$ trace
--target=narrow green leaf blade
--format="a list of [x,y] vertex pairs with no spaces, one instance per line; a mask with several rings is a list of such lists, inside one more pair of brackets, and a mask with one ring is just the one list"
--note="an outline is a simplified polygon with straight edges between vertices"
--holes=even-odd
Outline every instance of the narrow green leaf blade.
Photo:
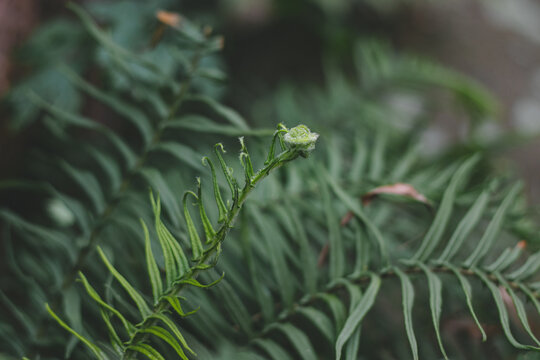
[[108,138],[111,143],[122,156],[125,162],[126,168],[131,169],[133,168],[136,162],[137,157],[133,151],[126,143],[122,138],[112,131],[108,129],[101,132]]
[[96,178],[93,174],[88,171],[80,169],[75,168],[67,162],[62,160],[60,162],[60,166],[65,173],[75,182],[86,195],[91,202],[95,210],[99,213],[103,211],[106,203],[104,195],[100,185]]
[[247,187],[251,186],[251,182],[254,175],[254,170],[251,158],[247,149],[247,147],[245,144],[244,136],[241,136],[239,139],[241,146],[240,161],[244,170],[245,176],[245,187]]
[[517,341],[512,334],[510,327],[509,315],[500,292],[497,286],[489,279],[485,273],[477,269],[472,269],[481,279],[490,291],[497,307],[499,314],[501,325],[506,336],[511,345],[519,349],[528,350],[540,350],[540,349],[532,346],[522,344]]
[[189,272],[190,268],[188,260],[183,251],[179,243],[170,232],[162,222],[159,222],[158,235],[161,236],[164,241],[167,245],[175,264],[174,266],[177,276],[171,278],[173,282],[178,278],[183,276]]
[[469,309],[470,313],[474,320],[482,336],[482,341],[487,341],[487,336],[474,310],[472,302],[472,288],[468,280],[461,274],[460,270],[451,264],[447,263],[443,263],[445,267],[449,268],[458,280],[464,293],[466,298],[466,302]]
[[197,280],[194,278],[190,278],[179,280],[178,283],[188,284],[199,288],[209,288],[216,285],[217,284],[224,278],[225,273],[221,273],[223,274],[216,280],[208,284],[202,284]]
[[328,317],[323,312],[312,307],[300,307],[297,312],[298,314],[302,315],[312,323],[325,337],[330,343],[333,343],[334,337],[334,327],[332,323]]
[[534,293],[525,285],[521,283],[517,283],[520,289],[528,298],[532,303],[538,313],[540,314],[540,303],[535,293]]
[[141,217],[140,222],[142,227],[145,235],[145,252],[148,272],[152,289],[153,297],[156,303],[163,292],[161,277],[156,261],[152,252],[149,233],[147,227],[142,218]]
[[246,334],[250,334],[253,332],[252,321],[251,317],[244,303],[240,297],[235,291],[233,287],[224,279],[218,287],[218,291],[220,292],[222,300],[228,312],[231,317],[239,326],[242,331]]
[[494,271],[502,272],[518,259],[521,254],[523,250],[523,245],[518,243],[514,248],[510,249],[511,248],[506,248],[496,260],[491,264],[483,267],[489,272],[496,272]]
[[236,203],[238,195],[238,188],[235,180],[232,174],[232,168],[228,167],[222,155],[225,151],[223,144],[219,143],[214,146],[214,151],[218,159],[223,173],[229,186],[231,193],[232,198],[234,203]]
[[195,96],[189,96],[187,100],[194,101],[198,101],[203,103],[209,106],[215,112],[233,125],[243,130],[249,130],[247,123],[243,117],[231,108],[225,106],[210,97],[201,95]]
[[170,345],[183,360],[188,360],[188,359],[182,348],[176,339],[166,330],[160,327],[156,326],[152,326],[141,331],[143,333],[148,333],[153,335],[162,339]]
[[286,307],[291,307],[294,300],[294,284],[290,274],[290,267],[286,260],[286,246],[275,232],[276,225],[272,220],[264,216],[257,208],[253,207],[251,209],[251,214],[259,230],[261,236],[264,241],[266,250],[268,254],[268,260],[271,265],[271,269],[275,277],[282,300]]
[[255,339],[251,343],[259,347],[264,351],[274,360],[292,360],[291,356],[279,345],[273,341],[268,339]]
[[215,168],[212,162],[208,157],[204,157],[202,160],[203,165],[206,164],[210,167],[214,191],[214,195],[219,213],[219,217],[218,222],[220,223],[225,222],[228,211],[223,200],[219,187],[216,173]]
[[355,182],[362,177],[365,173],[366,163],[368,153],[366,145],[366,140],[364,136],[356,136],[355,146],[355,150],[353,154],[352,164],[351,164],[349,173],[348,177],[351,182]]
[[190,271],[189,263],[180,245],[161,220],[160,216],[161,212],[160,196],[155,200],[151,191],[150,193],[150,199],[152,204],[155,217],[155,224],[156,232],[162,248],[165,264],[167,286],[169,286],[176,280]]
[[132,345],[127,348],[129,349],[138,352],[144,355],[150,359],[151,360],[166,360],[158,351],[149,345],[148,344],[140,343],[142,344]]
[[522,281],[536,273],[540,267],[540,251],[535,253],[528,257],[524,264],[506,276],[512,280],[520,280]]
[[163,201],[163,205],[165,209],[168,212],[169,218],[173,225],[177,228],[180,226],[181,211],[176,199],[175,195],[159,171],[154,168],[144,167],[138,170],[138,171],[151,187],[159,193],[160,197]]
[[371,233],[374,237],[379,247],[381,257],[384,261],[388,262],[388,253],[385,242],[380,231],[373,221],[366,216],[361,207],[358,203],[356,199],[346,193],[340,185],[326,172],[324,172],[327,181],[330,186],[336,195],[345,205],[351,211],[352,211]]
[[161,314],[152,314],[151,317],[157,319],[161,321],[170,329],[172,333],[180,342],[184,348],[194,355],[196,354],[193,351],[187,344],[184,337],[183,336],[173,321],[165,315]]
[[291,203],[286,204],[287,213],[292,221],[296,232],[295,237],[299,244],[300,250],[300,258],[303,265],[304,286],[308,292],[312,294],[316,292],[318,271],[316,262],[316,258],[310,246],[306,233],[306,231],[301,221],[297,212],[293,210]]
[[154,152],[158,151],[166,153],[172,156],[183,163],[198,171],[202,171],[203,167],[201,163],[196,159],[201,159],[201,155],[188,146],[176,142],[168,141],[161,141],[154,145],[150,150]]
[[52,310],[48,304],[45,304],[46,308],[48,312],[62,327],[75,336],[89,348],[96,357],[100,360],[105,359],[105,358],[101,350],[97,346],[74,330],[57,316],[57,314]]
[[193,260],[197,260],[201,257],[203,252],[203,248],[202,243],[187,206],[187,196],[192,195],[197,201],[198,199],[196,194],[190,191],[184,192],[183,200],[184,216],[188,230],[190,241],[191,242],[192,258]]
[[142,297],[133,287],[114,267],[109,261],[100,246],[96,248],[102,260],[111,273],[119,282],[129,295],[136,305],[140,313],[143,318],[147,317],[151,313],[150,309],[145,301]]
[[208,118],[197,114],[186,114],[179,118],[170,121],[166,123],[166,127],[190,130],[195,132],[217,134],[229,136],[258,136],[256,137],[270,136],[274,133],[274,129],[252,129],[248,130],[239,128],[238,126],[219,123]]
[[441,240],[452,213],[455,199],[460,187],[466,182],[475,165],[479,160],[479,156],[473,156],[465,161],[456,172],[452,178],[443,196],[439,209],[430,229],[425,236],[417,252],[412,259],[423,261],[427,259],[437,247]]
[[337,329],[341,329],[346,320],[346,309],[342,301],[336,296],[332,294],[324,293],[319,293],[314,295],[314,298],[322,300],[326,304],[330,310],[334,318],[334,322]]
[[2,290],[0,290],[0,300],[6,308],[10,311],[12,315],[16,317],[19,322],[30,336],[35,336],[36,326],[34,322],[32,322],[32,318],[27,314],[22,311],[10,300]]
[[127,333],[131,335],[134,330],[134,326],[128,321],[126,319],[119,311],[104,301],[102,299],[97,292],[91,285],[86,278],[82,272],[79,272],[79,276],[87,292],[93,300],[97,303],[103,308],[109,311],[115,315],[122,323]]
[[418,261],[417,264],[427,276],[430,301],[430,306],[432,318],[433,323],[438,343],[442,354],[445,359],[448,360],[448,357],[444,348],[440,331],[440,320],[442,308],[442,303],[443,299],[442,294],[442,283],[438,276],[433,273],[426,265]]
[[99,310],[102,317],[102,318],[105,323],[109,333],[109,335],[111,342],[116,349],[120,349],[123,347],[123,343],[118,334],[111,321],[111,319],[108,313],[103,308]]
[[155,218],[155,228],[162,251],[164,260],[165,271],[166,277],[166,286],[170,286],[174,280],[178,277],[178,270],[175,263],[174,256],[170,247],[167,237],[163,235],[162,224],[160,217],[161,215],[161,210],[160,199],[158,195],[157,202],[154,198],[152,191],[150,191],[150,198],[152,205]]
[[457,227],[444,250],[438,260],[442,262],[446,261],[450,261],[461,247],[464,241],[474,228],[476,226],[485,210],[489,199],[489,192],[483,192],[478,198],[473,205],[460,222]]
[[197,178],[198,186],[198,193],[197,193],[199,212],[201,220],[204,229],[206,240],[206,244],[211,243],[216,233],[208,216],[205,209],[203,200],[202,189],[200,178]]
[[123,117],[135,126],[139,132],[143,140],[145,145],[149,143],[154,132],[151,126],[151,122],[147,117],[144,112],[120,99],[113,94],[105,92],[99,88],[94,86],[76,74],[75,72],[64,66],[62,68],[63,72],[73,84],[100,102],[106,105],[119,115]]
[[370,274],[370,283],[366,291],[358,304],[347,319],[337,339],[335,347],[337,360],[341,359],[341,354],[343,346],[352,335],[358,327],[375,302],[381,283],[380,277],[374,274]]
[[282,324],[278,323],[279,324],[274,324],[268,327],[268,330],[276,330],[282,333],[287,337],[298,353],[302,359],[307,360],[312,360],[317,358],[316,353],[312,346],[307,335],[296,327],[291,324],[287,323]]
[[405,327],[407,335],[410,345],[412,354],[414,359],[417,360],[419,359],[418,351],[418,347],[416,337],[414,331],[412,320],[412,312],[415,294],[414,288],[409,278],[400,268],[394,267],[394,269],[399,278],[401,282],[402,292],[402,299]]
[[386,158],[385,156],[385,152],[387,145],[388,136],[387,131],[382,130],[377,132],[375,136],[375,140],[373,148],[371,152],[371,158],[369,162],[370,167],[368,175],[370,179],[379,179],[382,175],[385,168],[385,162]]
[[483,236],[472,254],[465,260],[464,265],[468,267],[473,267],[485,256],[492,246],[503,225],[506,214],[510,207],[515,203],[515,199],[522,188],[522,183],[516,183],[511,189],[503,201],[486,230]]
[[325,213],[326,222],[329,233],[329,238],[328,242],[329,246],[329,270],[330,278],[341,278],[345,271],[345,250],[342,239],[341,232],[339,228],[339,221],[333,208],[333,202],[331,202],[328,187],[321,177],[319,183],[320,184],[321,194],[323,206]]
[[181,299],[185,299],[177,296],[173,296],[169,295],[164,297],[169,303],[174,310],[176,311],[179,316],[184,317],[192,314],[198,311],[199,307],[194,310],[187,313],[184,312],[181,305],[180,300]]
[[496,276],[500,284],[502,284],[510,296],[511,298],[519,318],[522,325],[525,330],[534,341],[538,345],[540,346],[540,342],[533,332],[530,326],[527,314],[525,307],[523,303],[509,284],[500,273],[495,273],[495,277]]
[[123,179],[121,173],[119,164],[113,159],[111,155],[101,151],[94,147],[89,146],[87,149],[88,153],[94,158],[96,162],[107,176],[109,179],[109,188],[111,192],[116,192],[120,187]]

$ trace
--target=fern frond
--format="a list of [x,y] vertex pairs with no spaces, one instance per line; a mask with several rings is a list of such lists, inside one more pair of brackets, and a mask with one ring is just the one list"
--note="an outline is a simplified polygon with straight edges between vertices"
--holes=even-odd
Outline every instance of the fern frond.
[[[42,111],[45,126],[64,148],[82,149],[88,151],[62,151],[58,163],[51,162],[53,178],[51,182],[43,179],[43,194],[59,200],[75,216],[76,228],[63,229],[66,234],[51,234],[51,241],[34,242],[35,247],[18,245],[23,251],[15,260],[34,258],[28,271],[30,275],[44,278],[35,287],[46,294],[52,310],[59,313],[64,301],[64,295],[72,286],[81,270],[91,278],[104,278],[108,275],[91,261],[97,247],[123,247],[132,233],[144,244],[145,239],[134,220],[143,214],[129,214],[140,206],[139,187],[146,188],[149,184],[160,192],[168,218],[177,230],[181,225],[181,209],[173,199],[176,195],[158,167],[165,152],[198,170],[202,170],[196,146],[188,142],[186,134],[167,134],[171,129],[165,125],[174,118],[184,116],[181,106],[184,101],[196,102],[213,110],[218,120],[209,115],[206,120],[220,128],[222,120],[229,121],[228,134],[244,129],[251,132],[241,116],[200,92],[194,96],[193,79],[198,80],[199,63],[221,48],[221,38],[203,34],[201,29],[192,26],[187,37],[184,29],[175,30],[185,45],[180,52],[185,52],[186,63],[173,69],[160,66],[145,53],[138,54],[113,42],[109,34],[97,25],[90,15],[77,5],[71,4],[71,8],[78,15],[87,31],[94,40],[93,50],[109,54],[113,60],[99,68],[107,79],[115,79],[101,88],[79,76],[81,68],[63,65],[57,71],[77,91],[105,106],[106,112],[119,120],[128,130],[132,129],[138,133],[134,141],[121,134],[118,127],[113,128],[79,114],[76,108],[62,108],[62,102],[51,103],[48,96],[37,89],[29,95],[30,105]],[[28,336],[23,342],[28,343],[23,353],[37,357],[44,342],[40,338],[46,338],[46,323],[49,317],[43,309],[32,318],[38,336]],[[21,218],[18,226],[13,227],[29,246],[32,237],[48,238],[48,231]],[[2,222],[18,224],[16,213],[6,210]],[[171,246],[176,264],[183,262],[182,255],[175,244]],[[129,80],[131,87],[114,87],[119,76]],[[66,253],[56,252],[54,243],[63,242]],[[98,135],[81,141],[78,131]],[[53,159],[55,149],[40,149]],[[111,244],[104,240],[110,237],[121,241]],[[110,233],[121,229],[122,238]],[[57,261],[50,260],[49,256],[54,250]],[[163,230],[159,230],[170,240],[173,236]],[[134,271],[121,266],[119,272]],[[176,81],[179,77],[171,71],[181,73],[180,82]],[[171,282],[179,275],[172,274]],[[154,285],[159,288],[155,275]],[[185,259],[185,272],[189,268]],[[104,320],[110,310],[105,310]],[[73,195],[67,188],[74,188]],[[161,51],[151,49],[146,52]],[[143,71],[145,79],[140,78]]]
[[[237,346],[243,346],[254,354],[273,359],[279,356],[305,358],[311,356],[353,359],[372,350],[359,345],[362,337],[371,338],[370,332],[361,328],[371,325],[370,330],[375,330],[372,313],[376,311],[380,317],[381,288],[389,287],[400,279],[406,333],[413,358],[422,358],[427,345],[418,335],[420,302],[426,302],[439,354],[445,358],[451,358],[453,349],[445,338],[443,315],[449,291],[457,293],[464,307],[468,309],[482,336],[487,337],[474,304],[481,298],[473,297],[473,287],[488,280],[492,285],[496,303],[502,301],[500,287],[505,288],[513,302],[525,332],[533,335],[530,320],[520,297],[532,296],[537,305],[536,291],[531,284],[514,281],[522,276],[524,280],[537,272],[536,254],[526,261],[517,257],[523,253],[523,246],[509,248],[500,255],[496,242],[507,222],[505,214],[512,209],[507,205],[519,196],[519,184],[512,187],[490,184],[490,190],[481,192],[477,190],[479,156],[473,156],[442,171],[435,186],[431,180],[431,169],[418,167],[403,170],[398,181],[407,181],[409,176],[415,176],[415,188],[427,189],[433,199],[439,199],[437,213],[430,222],[410,222],[426,209],[417,205],[417,211],[402,212],[398,204],[384,202],[367,206],[357,200],[353,190],[317,165],[308,169],[294,168],[282,185],[269,186],[268,201],[258,199],[250,204],[250,210],[240,231],[243,240],[236,252],[232,249],[223,257],[220,268],[228,270],[228,281],[241,296],[237,308],[254,309],[248,322],[245,317],[226,310],[214,324],[224,322],[244,333],[240,340],[229,340]],[[331,222],[337,225],[339,220],[324,210],[330,205],[324,198],[323,186],[327,186],[337,198],[332,204],[340,212],[353,211],[353,219],[337,229],[343,239],[337,250],[347,254],[342,276],[334,276],[325,262],[309,266],[305,258],[316,259],[314,249],[320,250],[329,242],[332,235]],[[407,234],[422,234],[415,249],[408,244],[410,237],[392,229],[402,217],[409,227]],[[519,344],[507,325],[505,312],[500,308],[501,324],[511,344],[524,349],[535,349],[533,345]],[[475,250],[474,238],[487,238],[478,262],[468,267],[466,261]],[[287,182],[298,176],[305,179],[300,197],[287,191]],[[394,167],[391,158],[376,175],[385,179]],[[207,293],[208,300],[213,307],[220,307],[218,294]],[[189,321],[188,330],[203,333],[202,325],[195,321]],[[387,250],[387,257],[382,257],[378,244],[383,244]],[[428,296],[424,297],[419,283],[426,283]],[[327,173],[318,181],[316,173]],[[300,233],[307,237],[307,245],[302,241]],[[512,271],[496,272],[503,267]],[[223,332],[228,327],[219,327]]]
[[[201,181],[197,178],[198,194],[188,191],[183,196],[184,216],[191,244],[192,264],[187,261],[182,247],[161,221],[161,211],[160,198],[155,199],[151,192],[150,197],[155,217],[155,226],[165,261],[166,282],[164,287],[152,250],[145,222],[141,221],[146,240],[145,249],[154,302],[151,306],[128,280],[116,270],[100,247],[97,248],[100,257],[113,276],[121,285],[139,310],[140,320],[137,325],[130,324],[120,312],[102,300],[89,284],[84,275],[79,274],[88,292],[105,313],[104,319],[111,337],[123,353],[122,358],[129,359],[137,352],[153,358],[163,358],[158,350],[146,343],[150,334],[169,343],[181,357],[187,359],[182,348],[192,352],[177,326],[166,314],[171,307],[183,315],[178,299],[178,294],[188,285],[205,288],[215,286],[224,276],[207,285],[203,285],[196,279],[200,272],[208,270],[216,264],[216,260],[209,261],[221,252],[221,247],[248,195],[257,184],[273,170],[282,166],[292,160],[313,150],[318,136],[314,136],[309,143],[293,144],[275,158],[271,158],[268,164],[254,174],[252,166],[245,166],[246,187],[240,189],[221,153],[223,146],[219,144],[221,151],[216,151],[225,177],[231,188],[233,199],[225,214],[225,219],[217,231],[207,229],[207,245],[204,249],[193,220],[187,207],[187,196],[195,197],[200,208],[200,220],[205,228],[212,226],[201,201]],[[108,311],[119,318],[127,331],[128,339],[118,343],[119,336],[108,318]],[[295,128],[289,130],[280,124],[278,135],[284,130],[286,135],[291,134],[296,137]],[[81,337],[84,343],[91,347],[92,351],[99,349],[96,345]],[[247,149],[243,138],[241,138],[241,154],[247,154]],[[54,315],[55,319],[63,326],[70,330],[64,322]],[[157,325],[158,321],[165,324],[171,332]],[[216,175],[212,170],[213,184],[217,184]],[[234,292],[225,297],[234,300]],[[230,308],[234,310],[240,308],[234,304]],[[286,327],[287,332],[294,331]],[[174,337],[180,340],[181,346]],[[218,203],[221,196],[217,196]],[[245,326],[246,332],[250,328]]]

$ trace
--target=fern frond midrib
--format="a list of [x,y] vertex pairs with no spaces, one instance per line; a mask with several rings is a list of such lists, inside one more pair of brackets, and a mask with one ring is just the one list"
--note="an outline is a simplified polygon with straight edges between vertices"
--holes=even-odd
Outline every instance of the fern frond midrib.
[[[283,309],[283,304],[278,301],[275,305],[276,310],[282,310],[275,317],[275,321],[265,324],[261,330],[253,334],[247,334],[250,342],[244,345],[247,345],[254,340],[266,336],[271,328],[276,324],[289,322],[293,316],[298,315],[298,310],[312,305],[321,300],[317,295],[322,294],[335,294],[345,289],[344,282],[349,282],[362,287],[368,285],[372,278],[368,272],[363,274],[351,274],[337,279],[333,279],[316,293],[307,297],[303,296],[288,309]],[[525,287],[536,299],[540,300],[540,292],[529,289],[525,283],[505,279],[503,274],[493,272],[489,272],[484,268],[477,270],[486,271],[486,277],[498,286],[503,286],[500,278],[501,276],[512,289],[527,296],[527,292],[522,288]],[[451,275],[454,271],[445,264],[433,264],[427,268],[434,273],[445,274]],[[470,268],[454,265],[461,275],[463,275],[481,281],[480,276],[475,272],[475,268]],[[391,267],[374,273],[382,279],[388,279],[397,278],[398,274]],[[402,268],[402,272],[408,275],[423,275],[423,269],[419,266],[415,265]],[[250,317],[255,325],[264,319],[261,312],[257,312]],[[237,329],[241,329],[237,324],[233,324],[232,328]]]

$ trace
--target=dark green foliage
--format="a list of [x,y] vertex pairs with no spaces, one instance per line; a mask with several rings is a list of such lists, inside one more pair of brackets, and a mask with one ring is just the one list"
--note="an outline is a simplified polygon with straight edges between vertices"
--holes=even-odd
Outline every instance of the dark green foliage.
[[[15,128],[30,126],[42,131],[42,138],[32,145],[24,180],[0,181],[5,200],[0,209],[2,240],[0,295],[0,355],[38,359],[136,359],[284,359],[463,358],[460,342],[448,332],[450,318],[460,315],[481,339],[497,345],[497,352],[468,335],[463,340],[477,359],[512,355],[515,349],[536,351],[540,345],[534,326],[540,309],[538,274],[540,256],[517,242],[534,231],[517,225],[530,220],[523,205],[522,185],[492,168],[489,156],[477,150],[491,146],[466,139],[452,150],[428,155],[419,147],[422,129],[436,110],[433,89],[451,94],[474,130],[496,112],[494,101],[484,89],[461,75],[427,61],[395,52],[382,41],[358,40],[352,53],[355,70],[349,74],[327,67],[323,87],[284,86],[250,107],[250,122],[218,100],[224,76],[218,64],[222,39],[184,16],[179,24],[170,23],[159,42],[150,35],[160,26],[153,17],[156,5],[123,2],[90,6],[90,13],[75,5],[69,5],[79,20],[54,24],[29,42],[26,52],[44,52],[33,73],[6,97]],[[362,196],[382,185],[407,183],[427,198],[424,202],[386,193],[364,202]],[[408,95],[421,104],[413,115],[396,111],[389,98]],[[288,129],[278,121],[294,127],[301,122],[320,133],[316,151],[312,146],[319,136],[303,126]],[[55,54],[46,50],[55,37],[60,43]],[[95,114],[84,110],[83,103],[101,109]],[[239,153],[238,161],[232,160],[231,149]],[[85,42],[85,57],[77,48]],[[534,248],[535,238],[524,238]],[[289,161],[309,156],[308,161]]]

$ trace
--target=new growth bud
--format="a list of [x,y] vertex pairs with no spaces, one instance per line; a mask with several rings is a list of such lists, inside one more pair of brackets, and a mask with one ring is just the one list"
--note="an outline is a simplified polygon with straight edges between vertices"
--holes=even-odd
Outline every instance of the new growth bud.
[[299,125],[295,127],[288,130],[283,137],[284,143],[292,150],[298,150],[301,156],[306,157],[315,149],[315,144],[319,136],[319,134],[310,131],[308,127],[304,125]]

